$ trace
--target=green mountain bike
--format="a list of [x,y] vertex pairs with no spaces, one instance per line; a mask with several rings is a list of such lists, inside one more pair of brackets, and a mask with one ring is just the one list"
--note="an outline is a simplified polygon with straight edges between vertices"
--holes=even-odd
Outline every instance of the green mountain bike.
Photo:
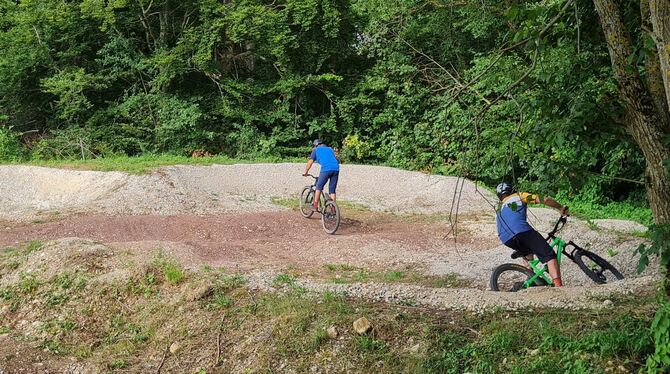
[[[340,225],[340,211],[338,205],[330,198],[329,194],[324,192],[320,196],[317,212],[321,214],[322,225],[325,232],[332,235],[336,232]],[[316,184],[318,177],[310,174],[308,175],[314,179],[314,184],[305,186],[301,192],[300,197],[300,211],[303,217],[310,218],[315,211],[312,209],[316,190]]]
[[[552,231],[547,235],[546,240],[551,240],[550,244],[556,253],[559,267],[563,256],[567,257],[577,264],[580,269],[591,279],[596,283],[601,284],[624,278],[622,274],[612,265],[604,259],[596,254],[580,247],[571,241],[566,242],[555,234],[567,223],[567,217],[563,216],[556,223]],[[491,275],[490,284],[491,290],[513,292],[535,286],[553,286],[553,282],[547,271],[547,267],[537,259],[529,260],[532,270],[518,264],[508,263],[496,267]],[[510,256],[514,259],[522,257],[527,254],[516,251]]]

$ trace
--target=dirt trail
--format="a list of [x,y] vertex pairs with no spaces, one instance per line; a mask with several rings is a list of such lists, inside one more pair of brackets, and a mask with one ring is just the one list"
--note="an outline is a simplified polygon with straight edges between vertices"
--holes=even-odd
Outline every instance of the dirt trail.
[[[71,237],[87,239],[110,244],[120,248],[134,247],[149,252],[160,249],[170,252],[188,266],[196,267],[204,265],[256,269],[268,266],[285,267],[289,265],[297,265],[304,269],[319,268],[327,264],[346,264],[374,269],[383,269],[411,264],[425,264],[432,259],[449,256],[456,246],[452,243],[443,241],[443,236],[447,229],[445,222],[424,223],[407,221],[401,218],[389,219],[372,224],[363,220],[345,219],[337,235],[331,236],[324,234],[318,219],[304,219],[296,211],[207,216],[79,216],[41,224],[26,224],[5,228],[0,239],[0,247],[14,246],[32,240],[52,240]],[[491,238],[471,246],[482,249],[495,243]],[[376,215],[357,213],[372,219]]]
[[[370,211],[344,207],[344,223],[337,235],[329,236],[323,233],[318,219],[305,220],[297,212],[272,203],[271,197],[295,198],[305,180],[299,176],[300,164],[196,167],[177,166],[161,169],[149,175],[135,176],[122,173],[104,173],[15,166],[0,167],[0,230],[0,247],[16,246],[31,240],[49,241],[44,250],[32,255],[32,267],[74,268],[81,259],[105,276],[123,276],[127,263],[149,263],[159,251],[194,270],[203,266],[222,267],[246,273],[261,288],[266,287],[277,274],[288,271],[297,275],[302,286],[315,291],[332,290],[375,300],[397,301],[406,299],[439,308],[464,308],[481,305],[515,308],[526,306],[598,307],[592,296],[603,297],[611,293],[644,292],[655,287],[656,275],[653,263],[641,279],[635,272],[634,250],[643,240],[631,233],[642,229],[636,225],[618,221],[602,229],[573,219],[561,235],[605,257],[624,273],[628,280],[604,288],[596,286],[573,264],[566,260],[562,268],[565,281],[574,291],[528,291],[536,297],[485,292],[493,266],[511,261],[508,250],[497,241],[489,193],[475,190],[473,183],[465,182],[456,239],[447,217],[457,178],[439,177],[381,167],[349,165],[342,170],[342,187],[337,196],[370,207]],[[454,276],[464,280],[457,289],[435,289],[400,283],[333,284],[322,274],[324,268],[345,265],[382,273],[392,270],[417,272],[426,277]],[[556,212],[548,209],[531,209],[530,221],[539,231],[547,232],[556,218]],[[5,276],[0,281],[7,282],[14,278]]]

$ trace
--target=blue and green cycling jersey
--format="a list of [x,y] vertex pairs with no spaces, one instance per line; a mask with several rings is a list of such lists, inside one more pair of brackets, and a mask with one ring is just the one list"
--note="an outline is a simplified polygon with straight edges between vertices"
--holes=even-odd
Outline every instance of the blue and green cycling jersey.
[[503,199],[501,208],[496,215],[496,220],[498,235],[502,243],[505,243],[518,234],[533,230],[533,228],[527,221],[527,204],[531,202],[536,202],[538,199],[537,195],[523,193],[515,193]]

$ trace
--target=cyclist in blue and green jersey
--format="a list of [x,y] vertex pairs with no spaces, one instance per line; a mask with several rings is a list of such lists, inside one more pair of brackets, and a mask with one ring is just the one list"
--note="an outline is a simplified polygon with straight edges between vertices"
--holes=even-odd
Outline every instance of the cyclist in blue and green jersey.
[[524,260],[529,268],[527,261],[536,255],[538,259],[547,265],[547,269],[556,287],[562,287],[560,270],[556,258],[556,254],[541,234],[536,231],[527,221],[527,204],[543,204],[559,210],[562,216],[567,215],[568,207],[560,204],[552,198],[546,197],[542,200],[538,195],[522,192],[516,192],[508,183],[500,183],[496,189],[497,196],[501,201],[501,206],[496,215],[497,230],[500,241],[506,246],[517,251],[524,256]]

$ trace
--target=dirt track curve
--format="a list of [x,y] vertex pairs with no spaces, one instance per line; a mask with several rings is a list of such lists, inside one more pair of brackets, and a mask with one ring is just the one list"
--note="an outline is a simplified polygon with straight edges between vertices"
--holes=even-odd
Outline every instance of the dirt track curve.
[[[222,267],[246,273],[257,287],[267,288],[274,275],[291,270],[304,286],[315,291],[332,290],[370,299],[386,301],[413,300],[417,303],[442,308],[468,308],[480,305],[516,308],[530,305],[560,307],[601,307],[602,299],[611,293],[650,292],[658,279],[653,272],[640,277],[634,272],[636,261],[632,254],[642,240],[630,232],[644,229],[633,223],[604,221],[601,229],[573,219],[563,234],[605,257],[623,271],[627,279],[613,286],[595,287],[571,262],[564,265],[564,277],[569,287],[563,290],[545,290],[509,295],[486,291],[491,270],[495,265],[510,261],[509,252],[496,240],[491,194],[468,181],[464,181],[459,205],[458,235],[446,237],[452,228],[448,218],[454,193],[462,188],[457,178],[434,176],[383,167],[348,165],[341,172],[340,199],[367,207],[344,207],[344,222],[338,234],[330,237],[323,232],[317,219],[306,220],[295,211],[273,203],[277,199],[293,199],[306,182],[300,175],[302,164],[257,164],[201,167],[176,166],[163,168],[147,175],[52,169],[23,166],[0,166],[0,247],[10,247],[33,240],[49,241],[45,249],[34,255],[34,265],[57,263],[61,266],[77,266],[71,255],[86,250],[93,256],[104,256],[106,263],[101,273],[119,272],[111,264],[120,265],[125,261],[147,262],[160,251],[195,269],[203,266]],[[418,273],[426,277],[450,277],[460,281],[441,288],[433,288],[425,284],[385,284],[377,279],[365,283],[333,284],[324,274],[324,268],[344,265],[379,274],[391,270]],[[547,209],[532,209],[531,221],[539,231],[548,231],[557,213]]]

